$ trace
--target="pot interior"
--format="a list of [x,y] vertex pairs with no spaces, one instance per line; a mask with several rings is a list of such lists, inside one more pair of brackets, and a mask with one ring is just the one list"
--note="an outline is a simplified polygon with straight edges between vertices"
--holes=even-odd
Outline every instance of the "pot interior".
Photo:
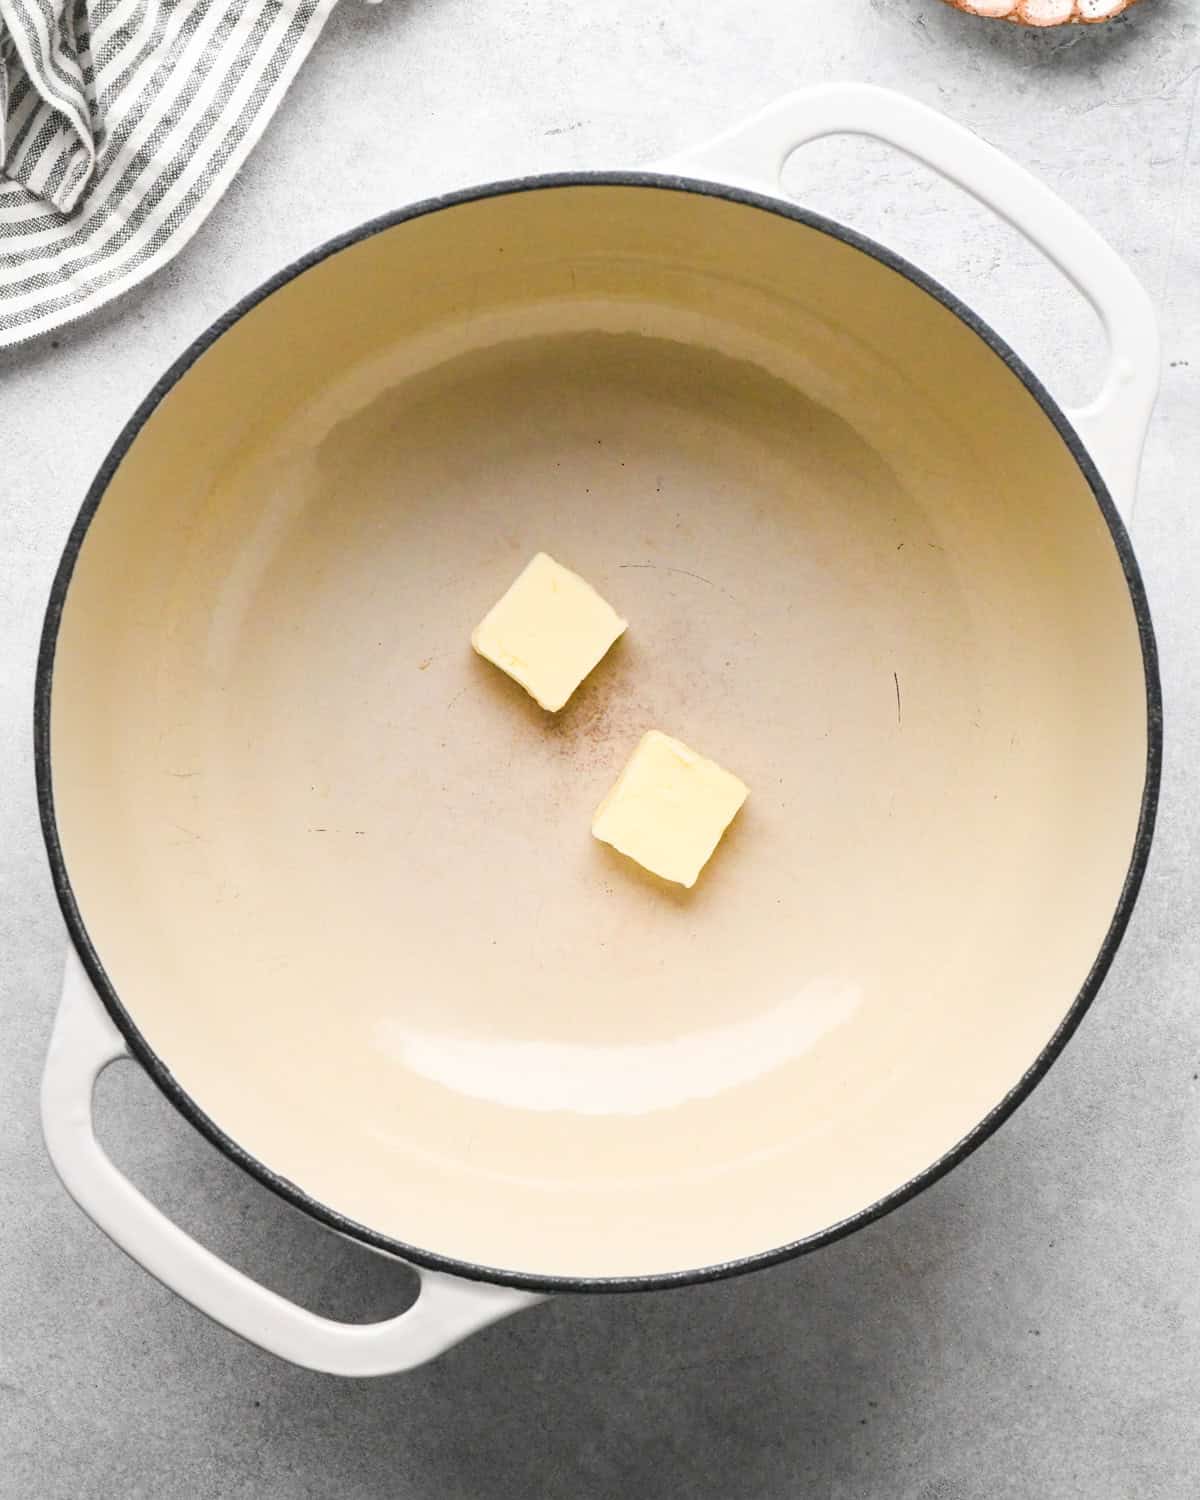
[[[1060,1027],[1102,949],[1131,862],[1146,774],[1148,721],[1141,641],[1123,568],[1094,494],[1053,423],[1005,361],[951,311],[896,270],[823,229],[750,204],[643,184],[589,182],[499,193],[407,220],[340,251],[279,288],[216,340],[157,406],[119,463],[82,544],[60,622],[51,709],[53,795],[65,864],[86,932],[127,1012],[182,1089],[244,1150],[332,1211],[425,1253],[546,1277],[653,1277],[767,1253],[863,1212],[951,1151],[1019,1082]],[[679,736],[747,781],[751,797],[692,892],[660,882],[589,836],[591,813],[646,728]],[[550,717],[468,647],[470,630],[537,549],[583,573],[631,625],[562,713]]]

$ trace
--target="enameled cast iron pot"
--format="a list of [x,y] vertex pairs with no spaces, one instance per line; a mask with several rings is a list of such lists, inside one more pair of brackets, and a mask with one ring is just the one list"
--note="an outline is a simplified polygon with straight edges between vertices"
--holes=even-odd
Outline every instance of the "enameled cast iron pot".
[[[663,171],[546,177],[488,187],[408,208],[327,245],[265,286],[198,340],[150,394],[106,460],[69,540],[48,611],[37,690],[37,749],[45,838],[74,947],[44,1084],[45,1137],[66,1187],[118,1244],[197,1307],[268,1350],[319,1369],[368,1375],[407,1367],[546,1292],[665,1287],[753,1269],[832,1241],[914,1194],[975,1148],[1035,1085],[1093,999],[1126,924],[1147,856],[1159,774],[1160,698],[1147,605],[1124,525],[1158,373],[1154,314],[1128,270],[1071,209],[989,146],[920,105],[860,86],[798,94]],[[1021,361],[957,299],[885,250],[780,198],[778,172],[795,146],[841,131],[887,140],[962,184],[1019,228],[1069,275],[1105,320],[1112,354],[1098,398],[1065,414]],[[415,1308],[378,1326],[341,1326],[294,1307],[223,1264],[165,1220],[100,1152],[89,1116],[95,1076],[130,1051],[187,1119],[257,1179],[335,1230],[424,1268]],[[663,886],[588,837],[589,816],[641,732],[655,725],[696,745],[747,780],[752,798],[694,892]],[[632,623],[628,635],[556,719],[468,650],[469,630],[539,547],[582,571]]]

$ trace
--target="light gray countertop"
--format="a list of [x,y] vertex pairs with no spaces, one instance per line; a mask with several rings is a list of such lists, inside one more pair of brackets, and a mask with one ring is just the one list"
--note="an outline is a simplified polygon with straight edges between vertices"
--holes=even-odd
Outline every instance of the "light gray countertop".
[[[1200,1487],[1200,901],[1200,13],[1190,0],[1148,0],[1117,25],[1049,36],[962,18],[935,0],[579,0],[389,0],[377,9],[344,0],[259,148],[195,242],[157,279],[83,325],[0,358],[0,1498],[15,1500],[348,1500],[631,1496],[779,1500],[1188,1500]],[[533,171],[644,163],[709,135],[792,87],[837,77],[898,86],[954,115],[1040,174],[1089,217],[1140,274],[1163,318],[1165,376],[1131,528],[1154,605],[1166,689],[1167,752],[1159,831],[1142,899],[1109,980],[1077,1037],[1029,1103],[962,1168],[881,1223],[803,1261],[724,1285],[650,1297],[556,1300],[488,1331],[417,1373],[368,1383],[342,1383],[287,1367],[206,1322],[123,1257],[74,1208],[52,1174],[40,1142],[36,1094],[66,947],[43,856],[31,782],[30,703],[35,647],[51,575],[83,492],[119,427],[167,363],[227,306],[301,251],[367,217],[450,186]],[[1085,392],[1102,344],[1089,316],[1031,251],[958,194],[882,148],[815,147],[787,173],[799,197],[883,238],[965,294],[1062,394]],[[200,1141],[128,1064],[101,1085],[101,1131],[119,1161],[179,1221],[275,1288],[342,1317],[382,1316],[404,1299],[404,1272],[338,1241],[281,1204]]]

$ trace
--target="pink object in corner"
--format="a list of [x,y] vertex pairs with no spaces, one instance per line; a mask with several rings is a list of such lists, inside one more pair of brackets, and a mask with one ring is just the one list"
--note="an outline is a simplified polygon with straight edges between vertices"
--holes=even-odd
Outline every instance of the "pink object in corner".
[[976,16],[1006,20],[1034,27],[1046,27],[1077,23],[1093,24],[1111,20],[1136,4],[1138,0],[946,0],[956,8]]

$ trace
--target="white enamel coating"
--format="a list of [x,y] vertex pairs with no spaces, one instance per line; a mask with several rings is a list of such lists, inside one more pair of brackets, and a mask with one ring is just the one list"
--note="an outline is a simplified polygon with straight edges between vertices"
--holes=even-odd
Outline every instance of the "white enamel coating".
[[779,196],[781,170],[797,148],[840,133],[869,137],[899,149],[949,179],[1018,230],[1064,273],[1099,314],[1109,342],[1109,362],[1098,394],[1088,405],[1066,412],[1102,474],[1124,519],[1130,519],[1144,440],[1159,381],[1160,355],[1157,321],[1149,296],[1128,267],[1087,221],[1036,177],[971,131],[925,105],[894,92],[869,85],[833,84],[785,96],[749,120],[702,146],[671,159],[662,169]]
[[[305,1367],[358,1377],[407,1370],[433,1357],[480,1327],[539,1300],[535,1295],[421,1272],[422,1292],[414,1307],[399,1317],[374,1326],[344,1326],[300,1309],[231,1268],[168,1221],[113,1165],[95,1139],[91,1109],[92,1090],[99,1073],[128,1050],[72,952],[44,1079],[42,1105],[44,1132],[53,1164],[75,1200],[120,1247],[166,1285],[218,1322],[265,1349]],[[1084,221],[1038,182],[979,139],[923,106],[879,89],[833,85],[788,97],[714,142],[667,164],[666,169],[777,195],[782,166],[794,148],[820,137],[847,132],[872,136],[905,150],[955,181],[1014,224],[1059,265],[1097,308],[1108,331],[1113,356],[1101,392],[1090,406],[1071,415],[1126,514],[1132,498],[1143,436],[1157,381],[1157,337],[1149,301],[1130,273]]]
[[101,1003],[76,954],[71,949],[42,1084],[42,1120],[47,1148],[57,1173],[78,1205],[131,1258],[203,1313],[259,1347],[303,1367],[342,1376],[365,1377],[402,1372],[429,1361],[480,1328],[541,1300],[536,1294],[420,1271],[421,1289],[415,1305],[397,1317],[377,1324],[349,1325],[321,1317],[264,1288],[214,1255],[171,1222],[118,1170],[97,1141],[91,1103],[96,1080],[109,1064],[128,1055],[128,1046]]

